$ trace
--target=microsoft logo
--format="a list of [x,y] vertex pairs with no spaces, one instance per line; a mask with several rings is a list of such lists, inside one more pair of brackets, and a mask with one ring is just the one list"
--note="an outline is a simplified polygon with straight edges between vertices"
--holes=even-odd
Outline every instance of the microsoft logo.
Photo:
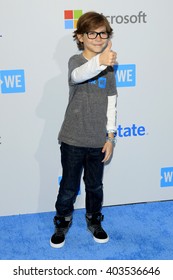
[[75,29],[77,24],[77,22],[79,18],[82,14],[82,10],[65,10],[64,13],[64,19],[65,29]]

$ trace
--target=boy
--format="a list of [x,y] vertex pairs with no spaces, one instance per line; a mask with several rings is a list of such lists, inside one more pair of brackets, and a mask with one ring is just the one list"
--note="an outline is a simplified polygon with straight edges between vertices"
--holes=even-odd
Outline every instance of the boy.
[[65,236],[72,223],[72,216],[82,172],[84,170],[84,179],[86,195],[86,220],[87,226],[96,242],[103,243],[109,241],[109,236],[102,227],[101,223],[103,219],[101,212],[103,200],[103,186],[102,179],[103,175],[104,163],[109,160],[113,150],[113,145],[115,141],[114,136],[116,129],[116,105],[117,93],[113,66],[116,61],[116,53],[111,50],[111,43],[110,39],[113,31],[106,18],[101,14],[94,12],[87,12],[80,17],[77,23],[77,28],[74,32],[74,39],[82,53],[71,57],[68,64],[69,69],[69,74],[68,78],[69,84],[69,100],[64,119],[58,138],[61,143],[61,147],[62,179],[60,183],[60,187],[55,206],[56,208],[56,216],[54,217],[55,231],[50,240],[50,245],[55,248],[59,248],[63,246],[65,242]]

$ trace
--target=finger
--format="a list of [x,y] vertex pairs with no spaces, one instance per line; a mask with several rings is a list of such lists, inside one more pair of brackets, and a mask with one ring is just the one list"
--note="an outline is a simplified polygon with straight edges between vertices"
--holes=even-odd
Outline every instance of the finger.
[[106,153],[104,159],[101,161],[104,162],[108,161],[111,155],[112,154]]
[[103,160],[101,161],[103,162],[107,162],[109,160],[110,156],[105,156]]
[[111,53],[113,59],[116,59],[117,57],[117,53],[113,51]]
[[109,39],[107,46],[104,51],[110,51],[112,46],[112,43]]
[[103,158],[102,162],[106,162],[106,157],[104,157],[104,160]]
[[112,43],[111,40],[109,40],[107,46],[110,51],[112,47]]

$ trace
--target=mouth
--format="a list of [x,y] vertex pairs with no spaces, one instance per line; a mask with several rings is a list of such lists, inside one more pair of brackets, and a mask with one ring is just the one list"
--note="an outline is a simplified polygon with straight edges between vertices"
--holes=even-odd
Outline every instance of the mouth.
[[95,46],[94,44],[94,47],[99,48],[103,48],[104,46],[100,44],[96,44]]
[[94,44],[94,46],[103,46],[103,44]]

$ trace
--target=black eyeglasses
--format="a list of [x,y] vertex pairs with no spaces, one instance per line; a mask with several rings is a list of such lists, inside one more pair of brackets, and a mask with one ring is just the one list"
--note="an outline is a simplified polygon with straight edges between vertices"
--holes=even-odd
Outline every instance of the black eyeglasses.
[[96,39],[98,35],[99,35],[101,39],[108,39],[109,37],[109,33],[107,32],[96,32],[93,31],[89,32],[85,32],[85,34],[87,34],[88,39]]

